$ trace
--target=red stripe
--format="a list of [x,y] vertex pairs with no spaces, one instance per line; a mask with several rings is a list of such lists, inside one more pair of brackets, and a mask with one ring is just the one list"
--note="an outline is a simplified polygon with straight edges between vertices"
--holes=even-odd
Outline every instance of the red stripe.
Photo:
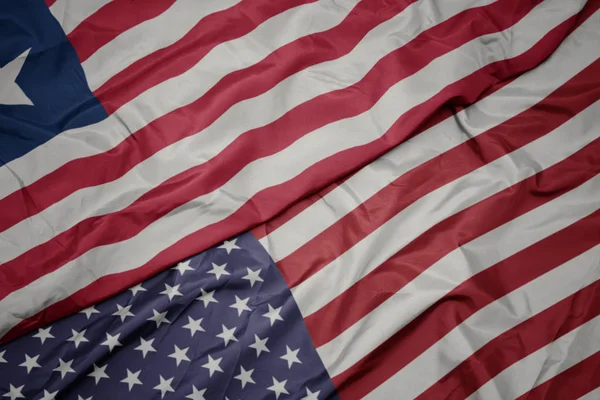
[[574,400],[579,398],[597,388],[600,387],[600,352],[598,352],[559,374],[552,379],[536,387],[527,393],[521,396],[516,400]]
[[[131,135],[110,151],[93,156],[74,160],[26,187],[0,200],[0,206],[14,211],[0,216],[0,232],[29,216],[32,210],[41,211],[79,189],[102,184],[119,178],[137,164],[169,145],[194,134],[207,127],[233,105],[243,100],[257,96],[270,89],[282,80],[314,64],[338,58],[351,50],[369,30],[403,10],[407,5],[416,0],[405,0],[392,7],[381,7],[388,0],[363,0],[341,24],[328,31],[306,36],[277,50],[254,66],[230,74],[221,80],[202,97],[189,105],[178,109],[158,119]],[[208,169],[216,163],[220,168],[225,167],[227,171],[217,171],[220,176],[234,176],[229,171],[240,171],[241,160],[227,155],[239,151],[236,147],[249,141],[247,136],[237,141],[215,161],[204,164],[201,168]],[[275,143],[292,142],[288,136],[284,137],[277,132],[268,141],[251,142],[249,147],[242,148],[242,160],[253,159],[257,153],[276,153]],[[287,121],[284,116],[279,123],[285,125]],[[171,181],[183,179],[175,176]],[[270,148],[263,143],[270,143]],[[351,113],[354,108],[348,107]]]
[[[535,140],[558,127],[600,98],[600,60],[598,60],[537,105],[500,125],[425,163],[397,179],[318,237],[302,251],[293,254],[295,263],[286,263],[287,258],[277,264],[287,277],[302,267],[300,262],[303,256],[306,264],[304,268],[325,265],[314,261],[321,261],[344,239],[348,240],[348,231],[357,238],[361,232],[371,232],[402,210],[422,197],[440,187]],[[482,202],[437,224],[314,314],[304,318],[316,347],[327,343],[382,303],[431,265],[458,247],[507,222],[520,213],[524,213],[547,201],[550,197],[534,197],[525,197],[519,208],[510,208],[486,217],[489,212],[488,201]],[[497,207],[502,208],[508,192],[503,191],[487,200],[494,202],[501,201]],[[317,249],[313,243],[330,243],[325,251]],[[560,109],[566,112],[548,114],[547,109]],[[454,232],[445,240],[441,240],[442,232]],[[328,324],[325,329],[321,322],[335,320],[336,324]],[[336,235],[343,236],[341,240],[335,240]],[[355,304],[349,310],[346,304]],[[380,293],[373,297],[374,290]]]
[[592,284],[493,339],[417,398],[419,400],[435,400],[439,399],[452,400],[465,399],[495,376],[513,364],[575,329],[586,323],[600,314],[600,280]]
[[[406,366],[451,331],[480,309],[573,258],[600,243],[600,230],[596,229],[600,221],[600,210],[591,215],[485,270],[466,281],[450,292],[368,355],[343,373],[333,378],[340,397],[345,400],[362,398],[397,372]],[[541,180],[541,186],[537,187],[534,179],[528,179],[528,188],[533,190],[531,197],[534,197],[536,192],[551,196],[554,188],[561,192],[565,190],[545,177],[538,175]],[[595,152],[597,162],[599,141],[593,146],[589,146],[576,157]],[[497,212],[492,208],[488,208],[488,216]],[[581,159],[577,166],[581,168]],[[504,202],[504,208],[510,208]],[[523,190],[519,186],[514,189]]]
[[81,62],[83,62],[99,49],[122,33],[143,22],[154,18],[162,13],[170,7],[176,0],[144,0],[143,5],[137,0],[112,0],[79,24],[67,37],[75,49]]
[[244,0],[230,8],[211,14],[200,20],[182,39],[170,46],[156,51],[132,64],[122,71],[115,75],[93,93],[100,100],[106,110],[110,114],[145,91],[160,83],[183,73],[195,65],[211,50],[218,45],[246,35],[259,25],[278,14],[298,6],[315,2],[317,0],[290,0],[282,1],[260,0]]
[[[177,207],[186,203],[199,196],[217,189],[253,160],[272,154],[286,147],[298,138],[318,127],[310,124],[320,122],[318,117],[308,118],[313,114],[313,108],[300,106],[295,111],[300,114],[290,113],[272,124],[249,132],[231,145],[218,156],[203,164],[181,173],[143,195],[131,205],[120,211],[102,216],[89,218],[45,243],[2,265],[0,269],[12,284],[0,287],[0,298],[74,259],[94,247],[113,243],[133,237],[150,224]],[[530,66],[528,57],[524,55],[523,59],[500,62],[482,70],[479,85],[452,86],[446,97],[435,98],[416,109],[417,126],[449,98],[453,98],[455,93],[468,94],[474,98],[498,79]],[[357,108],[367,98],[374,99],[363,107],[369,107],[376,97],[363,95],[372,88],[380,97],[393,82],[380,78],[384,76],[391,78],[404,76],[396,53],[384,58],[362,82],[369,83],[342,92],[359,96],[355,98],[343,98],[343,104],[352,104]],[[405,138],[400,134],[400,140],[379,142],[377,153],[363,152],[346,160],[341,171],[338,166],[329,173],[346,174],[358,165],[363,165]],[[564,36],[564,30],[560,36],[535,46],[530,57],[537,62],[554,49],[556,45]],[[331,112],[323,113],[323,118],[345,118],[340,114],[344,109],[359,114],[353,107],[336,107],[337,102],[329,102]],[[77,171],[99,171],[104,174],[108,174],[106,169],[90,168],[89,163],[85,170],[80,166]],[[477,19],[468,13],[464,13],[474,27],[468,31],[474,33]],[[342,97],[337,93],[316,99],[327,99],[331,96],[338,100]],[[411,124],[403,125],[404,135],[408,134]],[[433,40],[417,41],[417,43],[439,43]],[[417,54],[407,58],[417,62]],[[64,246],[63,243],[74,243],[78,246]],[[502,14],[503,7],[493,8]],[[434,45],[447,50],[449,46]],[[297,120],[290,120],[294,115],[298,115]],[[504,4],[516,0],[504,0]],[[421,48],[420,54],[428,53]],[[499,22],[492,25],[498,29]],[[387,86],[378,86],[375,81]],[[277,134],[286,131],[286,136]],[[266,147],[263,143],[269,143],[271,147]],[[180,124],[174,124],[172,131]],[[476,15],[486,15],[480,11]],[[161,131],[169,131],[166,126]],[[115,231],[114,226],[122,227]],[[547,48],[550,41],[552,48]],[[423,64],[427,59],[420,59]],[[21,265],[28,265],[26,270]]]
[[[435,96],[398,120],[390,130],[378,141],[344,151],[315,164],[293,179],[282,184],[264,190],[253,197],[227,219],[206,227],[188,236],[166,249],[146,264],[135,270],[102,278],[63,301],[53,305],[20,323],[2,338],[0,342],[6,342],[31,330],[49,323],[109,297],[152,276],[178,261],[204,250],[224,240],[276,215],[296,200],[340,178],[360,165],[388,150],[391,143],[400,143],[408,137],[437,110],[444,105],[473,103],[481,93],[501,81],[531,68],[551,54],[564,37],[569,22],[567,21],[524,54],[516,58],[491,64],[471,75],[447,87]],[[11,289],[16,291],[20,284],[21,275],[13,275],[9,278],[1,267],[0,273],[4,274],[4,282],[11,282]],[[178,191],[183,187],[197,186],[202,187],[203,183],[188,185],[180,185]],[[150,213],[156,212],[150,207]]]
[[55,0],[45,0],[46,5],[49,7],[50,7],[57,1]]

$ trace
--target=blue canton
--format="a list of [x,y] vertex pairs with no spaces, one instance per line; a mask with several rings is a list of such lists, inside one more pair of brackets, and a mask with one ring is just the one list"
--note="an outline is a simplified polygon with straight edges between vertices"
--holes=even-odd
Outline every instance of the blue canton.
[[252,235],[247,233],[189,259],[110,299],[0,347],[0,399],[88,400],[121,399],[184,399],[199,400],[226,399],[230,400],[287,399],[321,400],[338,398],[333,385],[314,347],[300,313],[282,276],[266,252]]
[[[0,0],[0,166],[21,156],[66,130],[92,124],[107,117],[107,113],[89,89],[84,73],[76,53],[58,23],[51,14],[43,0]],[[16,102],[6,98],[7,92],[15,83]],[[15,61],[19,64],[17,68],[10,68]]]

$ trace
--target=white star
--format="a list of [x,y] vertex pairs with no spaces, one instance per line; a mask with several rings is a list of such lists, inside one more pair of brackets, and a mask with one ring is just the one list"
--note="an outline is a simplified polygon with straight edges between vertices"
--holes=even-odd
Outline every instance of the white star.
[[204,395],[207,389],[198,390],[194,384],[192,387],[193,390],[192,393],[186,396],[187,399],[196,400],[205,400]]
[[184,275],[186,271],[194,271],[194,269],[190,267],[190,260],[186,260],[188,261],[181,262],[177,264],[178,265],[172,268],[176,270],[183,276]]
[[151,339],[147,341],[143,338],[140,337],[140,345],[133,350],[135,350],[142,351],[144,360],[148,352],[157,352],[157,350],[153,348],[152,344],[153,344],[154,339]]
[[306,388],[306,391],[307,395],[300,400],[318,400],[318,396],[320,393],[320,391],[315,392],[313,393],[310,389]]
[[58,392],[58,390],[54,392],[49,392],[46,390],[44,390],[44,396],[39,400],[55,400],[55,397]]
[[129,290],[132,291],[134,297],[138,292],[143,291],[148,291],[142,285],[142,283],[140,283],[130,288]]
[[215,371],[222,372],[224,372],[223,371],[220,366],[220,362],[222,361],[222,357],[217,359],[213,359],[209,354],[208,357],[208,362],[205,364],[201,366],[209,370],[209,376],[212,377],[212,376]]
[[273,377],[273,385],[266,389],[275,392],[276,398],[277,400],[282,393],[286,394],[290,394],[289,393],[285,388],[285,384],[287,383],[287,380],[283,380],[282,382],[277,381],[277,379]]
[[212,270],[207,272],[207,273],[212,274],[214,274],[217,280],[219,280],[221,276],[226,275],[230,275],[230,273],[226,271],[225,267],[226,269],[227,264],[218,265],[214,263],[212,263]]
[[205,329],[200,325],[203,319],[204,318],[200,318],[197,320],[195,320],[189,316],[188,317],[188,324],[184,325],[182,328],[191,330],[190,331],[190,333],[192,337],[194,336],[196,332],[205,332]]
[[230,254],[232,250],[237,249],[241,249],[240,247],[236,245],[237,238],[230,241],[226,240],[225,240],[222,245],[217,248],[221,249],[225,249],[228,255],[229,254]]
[[280,359],[286,360],[288,363],[288,368],[291,369],[291,366],[295,363],[303,364],[302,363],[298,358],[297,355],[299,351],[299,349],[292,351],[289,346],[286,345],[286,354],[280,357]]
[[139,379],[139,376],[141,372],[141,369],[134,373],[128,369],[127,370],[127,377],[119,382],[128,384],[129,391],[131,391],[133,387],[137,384],[138,385],[142,385],[142,383]]
[[39,355],[34,356],[36,357],[31,357],[27,354],[25,354],[25,360],[22,364],[18,365],[27,369],[27,374],[29,374],[33,368],[41,368],[41,367],[37,362],[38,357],[39,359]]
[[7,361],[4,357],[4,355],[6,352],[6,350],[0,352],[0,363],[7,363]]
[[240,374],[233,378],[241,381],[242,389],[245,388],[246,383],[250,383],[255,384],[255,382],[251,376],[252,372],[253,373],[254,369],[253,369],[246,371],[243,366],[240,366]]
[[161,398],[164,398],[164,395],[168,392],[174,392],[174,390],[171,386],[171,382],[173,381],[173,378],[166,380],[160,374],[159,379],[160,377],[160,383],[152,389],[159,390],[161,393]]
[[176,360],[176,365],[179,366],[181,361],[185,361],[189,362],[190,360],[187,356],[186,354],[189,349],[189,347],[182,349],[175,345],[174,348],[174,353],[173,353],[167,356]]
[[115,347],[122,346],[122,344],[118,341],[120,334],[120,333],[113,336],[111,334],[107,333],[106,334],[107,339],[102,343],[101,344],[109,347],[109,352],[112,352]]
[[270,351],[266,346],[266,344],[269,338],[261,339],[255,333],[255,341],[253,344],[249,345],[250,348],[254,348],[255,349],[257,353],[257,357],[259,357],[261,353],[261,352],[265,351],[266,352],[270,352]]
[[166,311],[162,313],[158,313],[154,308],[153,311],[153,317],[149,318],[148,321],[152,321],[156,322],[157,328],[163,323],[165,323],[169,324],[170,322],[166,317],[167,313]]
[[25,396],[23,396],[21,392],[24,386],[16,387],[11,384],[10,383],[9,391],[2,396],[5,397],[10,397],[11,400],[15,400],[19,398],[25,398]]
[[284,321],[280,314],[282,307],[275,309],[269,304],[268,305],[269,310],[265,315],[264,313],[263,317],[269,318],[272,327],[275,322],[276,321]]
[[130,312],[131,305],[125,306],[127,307],[122,307],[121,305],[117,304],[117,311],[111,315],[115,316],[119,316],[122,322],[129,316],[134,317],[135,315],[134,314]]
[[74,342],[76,348],[78,348],[79,344],[83,342],[88,342],[90,341],[84,337],[86,331],[85,329],[79,332],[75,331],[76,330],[71,329],[72,337],[67,339],[67,341],[72,342]]
[[218,303],[218,302],[214,297],[214,291],[207,292],[203,289],[201,289],[202,295],[196,298],[196,300],[202,301],[204,304],[205,309],[210,303],[215,302],[213,303]]
[[172,287],[170,285],[166,284],[165,285],[165,290],[159,293],[160,294],[166,294],[171,302],[173,298],[177,296],[182,296],[182,292],[181,294],[178,289],[179,289],[180,285],[179,284]]
[[89,320],[92,314],[100,313],[96,308],[95,310],[95,306],[91,306],[91,307],[85,309],[79,312],[85,314],[88,320]]
[[49,328],[40,328],[38,329],[38,333],[32,336],[33,337],[38,338],[41,340],[41,344],[43,345],[46,339],[55,338],[50,332],[50,331],[52,327],[47,327]]
[[16,82],[16,80],[31,49],[28,49],[12,61],[10,62],[0,69],[0,86],[3,90],[0,90],[0,104],[11,105],[26,105],[33,106],[32,102]]
[[236,294],[235,296],[236,302],[228,307],[233,308],[237,310],[239,317],[243,312],[244,311],[251,311],[251,309],[247,304],[250,298],[249,297],[245,299],[240,299]]
[[75,370],[71,368],[71,364],[73,363],[73,360],[66,362],[59,358],[59,366],[52,370],[61,373],[61,380],[62,378],[63,380],[67,373],[75,373]]
[[259,275],[262,270],[263,269],[253,270],[247,267],[247,274],[241,278],[250,282],[252,288],[256,282],[264,282],[264,280]]
[[87,375],[89,377],[93,377],[95,380],[96,386],[102,378],[109,379],[109,377],[105,372],[106,367],[107,369],[107,364],[106,364],[102,367],[98,367],[94,362],[93,367],[94,365],[94,371]]
[[78,400],[93,400],[93,396],[87,397],[89,398],[84,398],[80,395],[78,395]]
[[224,339],[224,343],[226,347],[231,340],[238,342],[238,339],[234,336],[234,332],[236,329],[236,327],[229,329],[224,325],[222,325],[222,329],[223,329],[222,333],[221,333],[215,336]]

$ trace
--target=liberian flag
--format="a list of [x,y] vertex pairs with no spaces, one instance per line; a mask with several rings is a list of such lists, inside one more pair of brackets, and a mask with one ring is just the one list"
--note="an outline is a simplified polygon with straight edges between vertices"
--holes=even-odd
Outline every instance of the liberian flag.
[[0,338],[0,398],[12,399],[365,399],[600,399],[600,286],[600,0],[559,0],[241,0],[111,0],[4,0],[0,12]]

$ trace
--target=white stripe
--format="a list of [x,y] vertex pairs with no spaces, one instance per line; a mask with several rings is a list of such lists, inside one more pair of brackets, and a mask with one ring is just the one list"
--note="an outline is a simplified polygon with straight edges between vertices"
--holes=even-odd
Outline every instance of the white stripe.
[[242,0],[176,0],[170,8],[160,15],[136,26],[121,34],[101,48],[82,64],[89,85],[92,91],[96,90],[112,77],[138,60],[160,49],[170,46],[180,39],[203,18],[208,15],[229,8]]
[[60,24],[67,35],[73,31],[77,26],[105,5],[109,3],[112,0],[58,0],[50,7],[50,11]]
[[[441,19],[446,19],[468,7],[480,6],[491,0],[472,0],[450,3],[433,15],[422,14],[421,9],[434,0],[424,0],[414,4],[399,15],[376,28],[367,35],[351,53],[339,59],[309,68],[287,79],[273,89],[258,97],[237,104],[226,112],[213,124],[202,132],[174,144],[134,167],[120,179],[109,183],[79,190],[43,211],[17,224],[0,234],[0,264],[9,260],[67,230],[83,219],[116,211],[124,208],[148,191],[175,175],[211,159],[249,129],[263,126],[276,119],[303,102],[320,95],[340,88],[340,82],[355,83],[365,75],[382,56],[399,47]],[[315,76],[335,76],[336,80],[315,82]],[[87,205],[82,209],[81,204]]]
[[596,400],[600,399],[600,387],[596,389],[595,389],[581,397],[577,400]]
[[158,84],[123,106],[108,118],[92,125],[63,132],[27,154],[0,167],[0,199],[21,188],[28,185],[72,160],[98,154],[109,150],[158,117],[191,103],[206,93],[211,87],[228,74],[255,64],[277,49],[301,37],[332,28],[341,22],[359,0],[323,0],[289,10],[270,19],[245,36],[216,46],[196,65],[181,75]]
[[398,177],[460,144],[502,123],[529,108],[540,101],[590,64],[600,57],[600,32],[597,15],[567,38],[546,62],[522,76],[497,92],[427,130],[397,147],[363,169],[294,217],[264,237],[260,241],[276,263],[285,258],[339,220]]
[[[303,315],[307,316],[319,310],[358,281],[375,269],[393,255],[436,224],[478,202],[566,158],[599,136],[600,128],[589,126],[588,121],[600,123],[600,119],[593,113],[600,111],[600,103],[597,103],[553,132],[525,146],[431,192],[414,202],[323,268],[294,288],[292,292]],[[582,132],[576,137],[571,137],[572,132]],[[551,151],[557,145],[564,147]]]
[[[474,400],[483,399],[490,400],[500,400],[515,399],[596,353],[600,350],[600,317],[596,317],[551,343],[510,366],[480,388],[467,399]],[[598,277],[597,269],[593,276]]]
[[[502,32],[477,39],[437,59],[419,72],[391,88],[370,111],[354,118],[346,119],[314,131],[298,140],[291,146],[278,153],[251,163],[218,190],[198,198],[174,210],[131,239],[110,245],[95,248],[68,264],[4,298],[0,302],[0,335],[24,318],[34,314],[42,305],[47,306],[61,300],[102,276],[134,269],[144,264],[157,254],[179,240],[208,225],[225,219],[259,191],[289,181],[310,166],[342,150],[367,143],[380,137],[402,113],[433,96],[449,84],[469,75],[485,65],[506,57],[513,57],[522,53],[535,44],[547,31],[560,22],[557,13],[561,20],[569,17],[552,6],[561,0],[550,0],[543,3],[551,5],[539,12],[534,12],[510,29],[511,34]],[[55,289],[57,281],[68,291],[58,293]]]
[[[454,329],[403,369],[398,372],[369,394],[366,399],[382,399],[393,398],[401,386],[403,398],[410,399],[414,398],[440,379],[492,339],[530,318],[597,280],[600,276],[598,265],[600,254],[600,244],[582,254],[510,293],[480,310]],[[488,400],[489,397],[476,397]]]
[[[452,251],[419,275],[391,297],[331,341],[318,349],[319,354],[330,375],[335,376],[345,371],[406,325],[433,304],[460,284],[485,269],[590,214],[600,207],[600,177],[596,177],[582,186],[499,227]],[[537,172],[566,157],[589,140],[591,135],[577,130],[564,130],[561,134],[563,140],[546,140],[542,143],[534,143],[466,176],[458,182],[442,188],[446,194],[432,198],[436,205],[451,203],[462,208],[475,203],[468,198],[461,198],[460,190],[474,192],[489,192],[488,185],[498,191]],[[389,224],[397,231],[388,231],[386,236],[380,236],[381,244],[368,253],[373,257],[391,242],[408,243],[407,238],[403,237],[403,229],[414,230],[416,220],[430,227],[427,208],[423,207],[413,214],[407,214],[397,228]],[[317,284],[322,291],[338,291],[332,288],[335,281],[331,280]],[[566,142],[568,148],[562,149],[553,155],[551,149]],[[582,124],[584,116],[578,115],[570,125]],[[588,118],[599,111],[600,106],[588,110]],[[581,138],[575,143],[568,143],[571,137]],[[600,128],[595,128],[595,137],[600,136]],[[369,330],[376,325],[378,330]],[[592,121],[600,121],[599,116]],[[401,314],[397,314],[396,310],[402,310]],[[302,301],[307,302],[308,298],[304,297]]]

